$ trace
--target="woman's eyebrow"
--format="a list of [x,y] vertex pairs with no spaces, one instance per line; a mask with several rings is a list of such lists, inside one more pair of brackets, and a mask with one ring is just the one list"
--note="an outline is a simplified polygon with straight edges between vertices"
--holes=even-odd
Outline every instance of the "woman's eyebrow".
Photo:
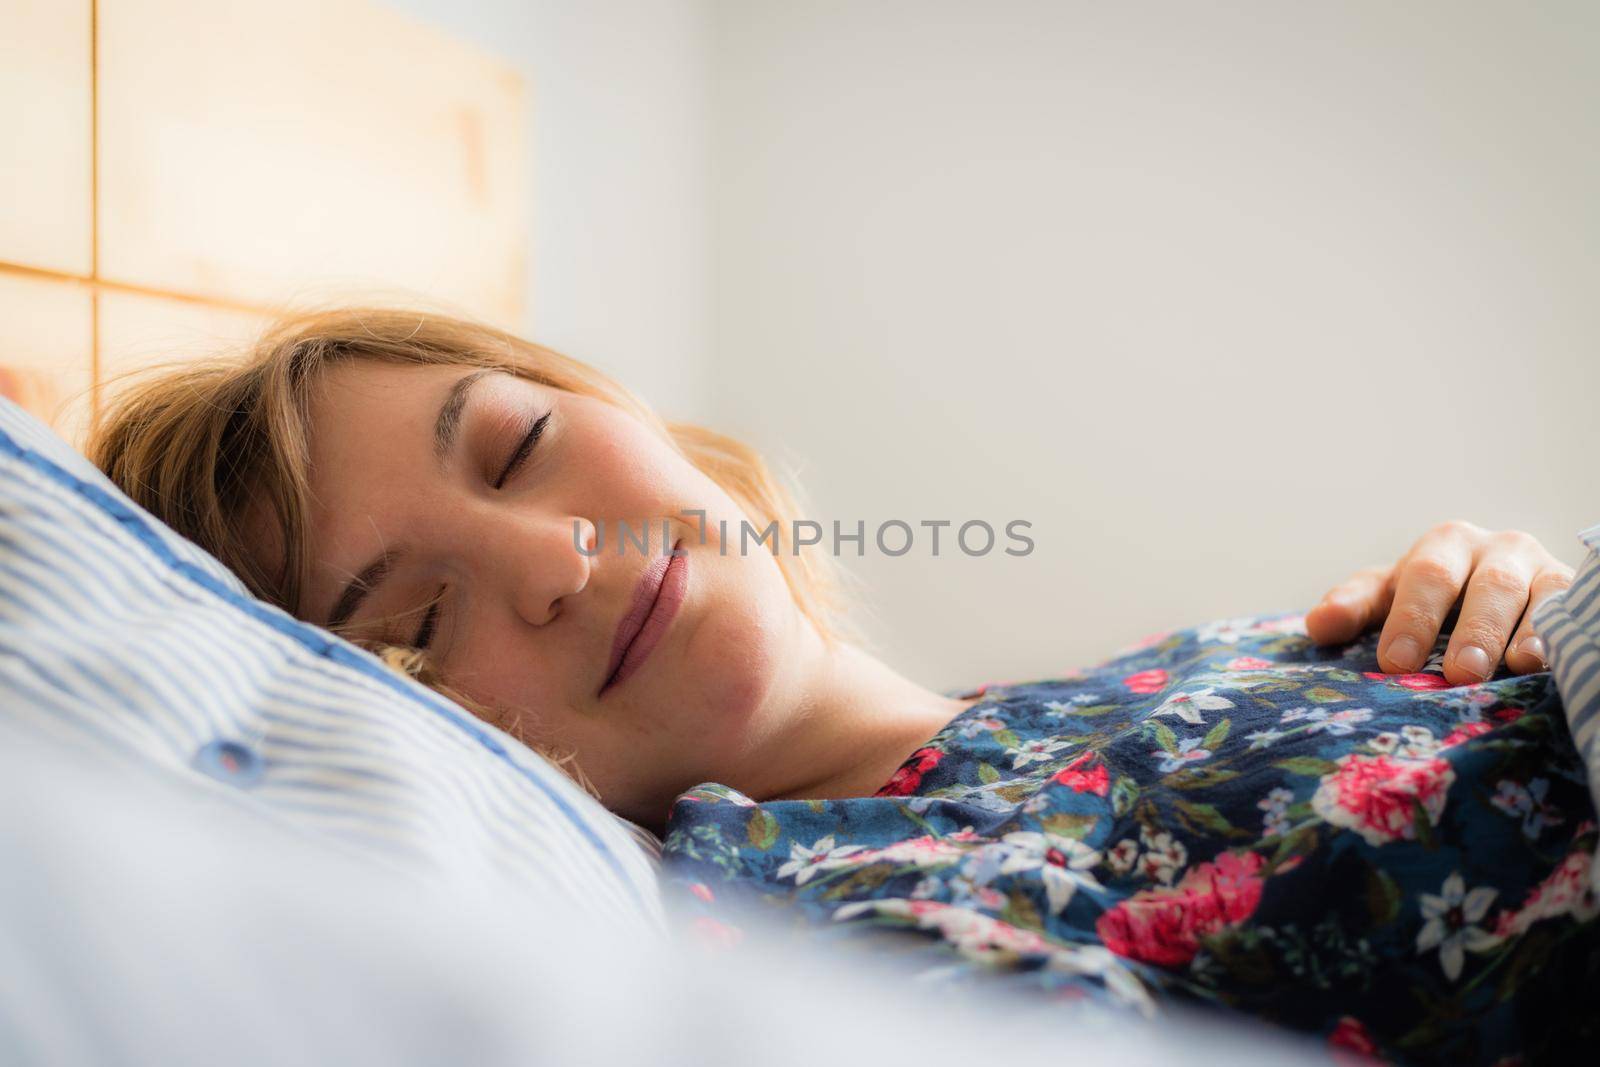
[[442,464],[453,446],[459,430],[462,414],[471,389],[479,380],[495,372],[490,369],[481,369],[463,376],[453,384],[439,410],[434,427],[434,449],[437,458]]
[[[398,548],[385,552],[361,570],[342,590],[324,628],[333,629],[348,621],[363,602],[392,572],[402,550]],[[434,447],[437,458],[442,462],[453,447],[459,431],[463,411],[471,390],[478,381],[496,372],[488,367],[464,375],[452,385],[437,414],[434,429]]]
[[333,629],[348,621],[363,601],[392,571],[403,549],[397,548],[386,552],[360,571],[343,589],[324,628]]

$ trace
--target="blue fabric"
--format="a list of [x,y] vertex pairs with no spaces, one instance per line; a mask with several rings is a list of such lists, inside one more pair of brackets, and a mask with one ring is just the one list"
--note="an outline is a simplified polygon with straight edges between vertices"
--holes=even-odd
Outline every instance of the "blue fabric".
[[616,820],[543,759],[439,696],[398,676],[366,652],[252,598],[221,564],[138,508],[94,468],[14,404],[0,399],[0,713],[34,729],[96,741],[305,830],[338,839],[352,849],[416,873],[513,883],[619,923],[652,927],[659,922],[659,902],[650,865]]
[[[1600,524],[1582,531],[1579,536],[1587,554],[1578,567],[1572,584],[1564,594],[1547,599],[1534,614],[1535,629],[1547,642],[1552,673],[1561,692],[1570,730],[1585,765],[1592,793],[1600,797]],[[1600,855],[1590,876],[1596,885],[1600,885]]]
[[1160,636],[1109,662],[1069,677],[989,686],[871,798],[759,803],[711,782],[679,797],[667,827],[663,865],[675,905],[709,922],[738,927],[748,907],[781,911],[834,932],[921,931],[932,969],[949,975],[1002,970],[1007,980],[1155,1011],[1181,1002],[1243,1011],[1394,1062],[1494,1063],[1511,1054],[1554,1063],[1592,1043],[1600,1027],[1600,912],[1589,873],[1597,839],[1595,805],[1551,675],[1543,673],[1451,688],[1439,669],[1448,634],[1416,675],[1381,674],[1374,633],[1341,650],[1312,646],[1297,614],[1234,619]]

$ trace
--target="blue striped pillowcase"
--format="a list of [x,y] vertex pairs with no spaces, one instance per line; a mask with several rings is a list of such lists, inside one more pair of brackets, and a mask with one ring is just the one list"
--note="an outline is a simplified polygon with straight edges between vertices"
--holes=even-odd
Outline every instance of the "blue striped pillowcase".
[[458,880],[583,912],[616,929],[653,933],[663,928],[654,868],[622,823],[537,754],[438,695],[397,675],[357,647],[251,597],[231,571],[133,504],[87,461],[16,405],[0,397],[0,713],[25,728],[100,746],[186,780],[194,787],[409,874]]
[[[1600,804],[1600,525],[1594,525],[1578,534],[1588,553],[1578,567],[1572,585],[1560,595],[1550,597],[1534,611],[1534,628],[1546,641],[1551,670],[1562,700],[1573,740],[1586,765],[1591,792]],[[1600,853],[1596,856],[1591,872],[1593,885],[1600,886]]]

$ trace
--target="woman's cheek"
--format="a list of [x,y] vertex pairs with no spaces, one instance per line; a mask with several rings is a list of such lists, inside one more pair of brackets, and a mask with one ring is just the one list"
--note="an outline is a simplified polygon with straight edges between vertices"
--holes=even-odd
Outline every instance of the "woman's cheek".
[[[763,583],[736,582],[738,595],[723,596],[693,638],[689,663],[697,676],[692,687],[704,694],[702,728],[719,742],[715,747],[725,755],[745,752],[777,727],[764,713],[773,705],[774,689],[793,630],[793,605],[780,574],[777,595]],[[753,570],[762,561],[748,556],[738,562]]]

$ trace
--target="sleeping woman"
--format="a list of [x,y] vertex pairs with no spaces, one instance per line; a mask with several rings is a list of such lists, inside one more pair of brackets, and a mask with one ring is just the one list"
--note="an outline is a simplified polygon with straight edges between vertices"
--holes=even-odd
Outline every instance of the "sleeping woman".
[[1597,838],[1595,809],[1532,614],[1573,575],[1529,535],[1449,521],[1423,534],[1399,560],[1340,581],[1309,613],[1233,619],[1157,635],[1105,663],[1061,676],[937,692],[894,670],[852,633],[823,554],[733,541],[741,525],[790,527],[795,500],[746,446],[699,427],[665,422],[613,380],[552,350],[483,326],[425,313],[353,308],[290,318],[237,358],[176,369],[125,391],[98,426],[91,457],[137,502],[224,561],[263,599],[358,642],[559,762],[616,813],[663,835],[666,882],[711,925],[756,900],[835,927],[920,929],[954,957],[1100,999],[1146,1006],[1167,995],[1240,1009],[1398,1063],[1558,1059],[1591,1044],[1600,1025],[1600,910],[1587,874]]

